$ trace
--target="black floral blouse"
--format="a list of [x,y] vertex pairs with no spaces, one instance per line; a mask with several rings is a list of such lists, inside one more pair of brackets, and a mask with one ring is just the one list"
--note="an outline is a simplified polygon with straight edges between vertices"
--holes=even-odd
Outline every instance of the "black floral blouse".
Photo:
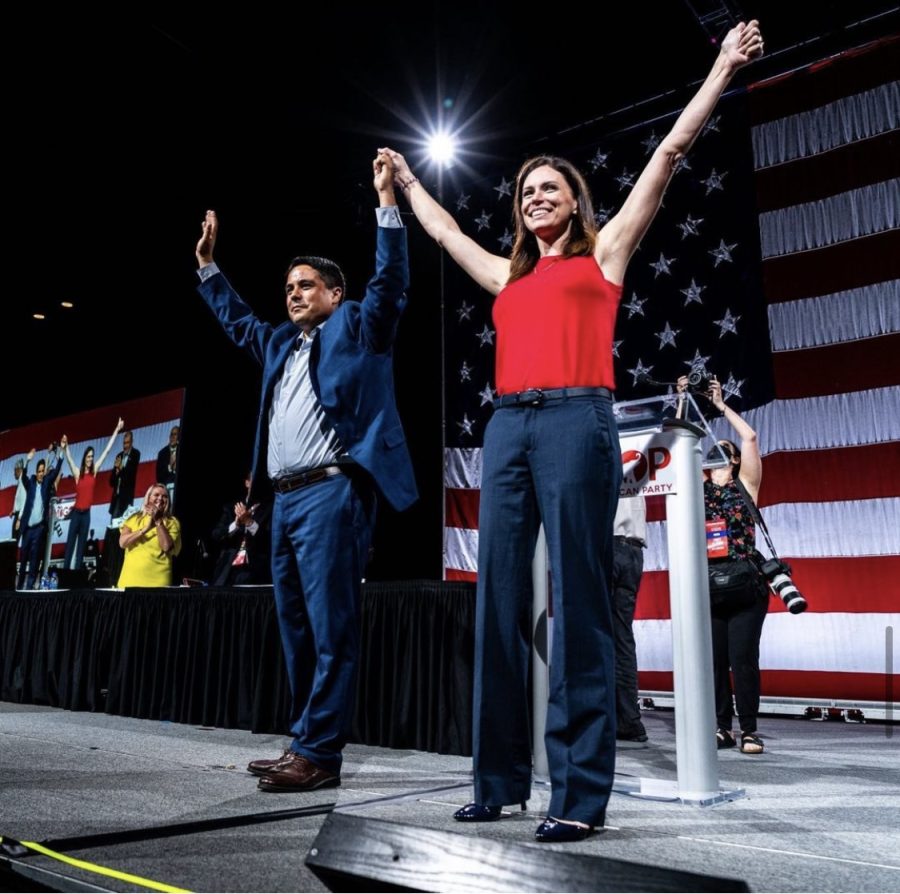
[[722,487],[707,479],[704,483],[704,493],[705,515],[707,521],[721,519],[726,522],[728,537],[728,559],[747,559],[755,553],[755,526],[743,496],[733,480]]

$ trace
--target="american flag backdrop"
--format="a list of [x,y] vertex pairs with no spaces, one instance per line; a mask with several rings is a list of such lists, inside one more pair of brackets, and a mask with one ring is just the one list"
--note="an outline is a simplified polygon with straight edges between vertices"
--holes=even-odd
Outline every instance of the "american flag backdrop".
[[[760,648],[764,695],[886,702],[896,699],[900,650],[891,633],[900,629],[900,153],[900,47],[894,38],[861,47],[724,97],[665,194],[664,205],[629,267],[614,339],[618,400],[645,397],[666,389],[648,389],[642,377],[668,383],[693,369],[719,376],[728,402],[757,430],[764,460],[760,504],[776,550],[793,568],[793,580],[811,604],[805,615],[793,616],[773,597]],[[490,298],[450,264],[445,287],[446,412],[444,573],[447,580],[477,579],[478,513],[482,436],[491,411],[495,341]],[[635,624],[642,690],[673,690],[664,503],[650,497],[648,544]],[[591,145],[552,147],[578,164],[589,180],[600,225],[614,214],[674,115],[605,138]],[[507,255],[512,243],[511,207],[514,169],[444,197],[465,231],[490,250]],[[713,428],[723,437],[730,427],[715,419]],[[540,320],[535,320],[535,346],[540,349]]]

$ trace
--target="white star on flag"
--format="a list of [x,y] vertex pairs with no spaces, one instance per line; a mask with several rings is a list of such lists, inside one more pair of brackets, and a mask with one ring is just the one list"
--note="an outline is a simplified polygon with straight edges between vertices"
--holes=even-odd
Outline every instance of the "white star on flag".
[[490,214],[483,210],[481,215],[475,219],[479,232],[483,229],[489,228],[490,224],[491,214]]
[[739,398],[742,397],[741,388],[746,380],[744,379],[736,380],[731,372],[727,381],[722,386],[722,391],[725,396],[734,396]]
[[460,434],[472,435],[472,429],[474,422],[473,420],[469,420],[467,414],[464,414],[463,421],[455,423],[460,429]]
[[649,264],[655,271],[655,278],[664,273],[671,275],[671,264],[674,262],[675,258],[669,259],[661,252],[658,260]]
[[649,375],[653,368],[651,364],[651,366],[644,367],[641,359],[639,357],[636,367],[628,369],[627,370],[633,377],[632,385],[636,386],[639,380]]
[[471,320],[471,314],[474,309],[474,305],[470,305],[463,301],[462,305],[456,311],[460,324],[463,320]]
[[456,200],[456,207],[457,211],[468,210],[469,205],[469,201],[471,197],[469,194],[461,193]]
[[664,328],[661,332],[656,332],[655,335],[660,339],[660,349],[667,345],[674,347],[676,347],[675,341],[675,337],[679,334],[680,330],[673,330],[671,327],[669,322],[667,321]]
[[611,217],[613,209],[604,207],[601,206],[595,210],[594,218],[597,226],[602,227]]
[[512,232],[507,228],[501,237],[498,237],[498,241],[504,250],[509,250],[512,248],[514,236]]
[[641,144],[644,148],[647,155],[651,154],[661,141],[661,137],[657,135],[654,130],[648,137],[641,141]]
[[493,401],[495,394],[489,382],[487,383],[482,391],[478,392],[478,394],[481,399],[481,406],[491,403]]
[[706,195],[708,195],[715,190],[724,190],[723,181],[724,177],[727,176],[727,172],[720,174],[713,168],[707,179],[698,181],[706,186]]
[[598,148],[594,156],[590,160],[589,162],[592,172],[596,172],[600,168],[606,168],[607,165],[608,153],[604,153]]
[[471,376],[473,368],[464,360],[460,368],[460,381],[462,382],[471,381]]
[[686,220],[683,222],[676,225],[681,231],[683,240],[689,235],[698,235],[699,233],[698,227],[703,221],[703,219],[693,219],[690,214],[688,214]]
[[702,132],[704,135],[710,132],[714,132],[718,133],[720,130],[719,126],[721,119],[721,115],[714,115],[708,120],[705,125]]
[[680,396],[671,385],[668,386],[667,393],[663,398],[663,407],[667,409],[676,409],[680,398]]
[[648,299],[639,299],[637,295],[633,293],[630,302],[622,305],[629,311],[628,319],[637,314],[645,316],[643,308]]
[[720,239],[720,245],[708,252],[714,257],[714,267],[718,267],[720,263],[733,261],[731,252],[736,248],[737,243],[728,245],[724,241],[724,239]]
[[720,327],[719,339],[729,332],[737,335],[737,322],[741,317],[740,315],[734,316],[731,313],[730,309],[726,309],[725,315],[722,319],[713,321]]
[[693,302],[695,302],[702,305],[701,294],[706,287],[697,284],[692,277],[691,283],[688,288],[679,290],[685,297],[684,307]]
[[492,188],[498,193],[498,197],[511,196],[512,188],[513,184],[512,181],[507,181],[505,177],[502,177],[499,185]]
[[493,345],[494,331],[492,330],[485,324],[482,331],[476,335],[479,340],[482,347],[486,344]]
[[624,189],[633,187],[635,173],[623,169],[623,172],[615,178],[616,181],[619,185],[620,189],[624,190]]
[[707,362],[711,359],[711,355],[707,356],[700,355],[700,349],[697,349],[693,358],[689,361],[684,362],[686,366],[690,367],[690,372],[692,373],[697,372],[703,375],[708,375]]
[[624,340],[614,340],[613,343],[612,352],[614,357],[620,357],[619,351],[619,347],[623,344]]

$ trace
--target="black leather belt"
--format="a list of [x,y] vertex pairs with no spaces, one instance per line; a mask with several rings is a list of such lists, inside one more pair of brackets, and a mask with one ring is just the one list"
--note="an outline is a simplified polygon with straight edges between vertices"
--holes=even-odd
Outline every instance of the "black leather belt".
[[273,490],[277,493],[285,493],[309,486],[323,481],[338,474],[343,474],[346,467],[338,465],[329,465],[295,473],[288,474],[272,480]]
[[551,389],[535,389],[503,395],[493,401],[494,408],[518,406],[542,407],[545,402],[585,396],[601,396],[612,398],[612,393],[609,388],[580,386],[574,387]]
[[614,539],[618,541],[623,542],[629,545],[643,549],[645,547],[645,543],[641,539],[633,537],[621,535],[615,535]]

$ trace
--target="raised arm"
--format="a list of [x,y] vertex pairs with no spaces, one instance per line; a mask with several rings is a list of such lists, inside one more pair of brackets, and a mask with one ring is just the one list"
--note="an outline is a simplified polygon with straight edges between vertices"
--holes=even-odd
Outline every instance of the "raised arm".
[[379,153],[385,154],[393,164],[395,181],[401,188],[414,214],[427,233],[481,286],[494,296],[507,284],[510,266],[508,259],[490,253],[464,234],[455,220],[427,191],[411,171],[404,157],[399,153],[389,148],[380,148]]
[[94,465],[94,475],[98,474],[104,462],[111,450],[115,442],[117,437],[124,427],[124,420],[120,417],[112,435]]
[[69,448],[67,440],[63,449],[64,455],[76,484],[78,484],[80,477],[80,469],[74,463]]
[[716,378],[712,378],[708,395],[714,406],[722,412],[726,420],[736,432],[740,440],[741,461],[739,477],[756,504],[762,477],[762,464],[756,432],[741,416],[724,402],[721,385]]
[[601,231],[598,237],[595,256],[607,279],[620,284],[623,280],[628,262],[656,215],[669,182],[680,161],[687,153],[701,131],[726,87],[740,68],[762,55],[763,41],[758,22],[754,20],[746,24],[741,22],[729,31],[722,43],[720,51],[706,80],[679,116],[671,130],[658,145],[620,210]]
[[[64,433],[59,443],[59,446],[51,445],[48,451],[48,458],[46,466],[46,471],[45,480],[49,480],[51,487],[59,476],[61,472],[64,458],[64,454],[68,447],[67,437]],[[50,457],[53,456],[55,460],[53,467],[50,467]]]
[[[214,251],[218,234],[219,224],[215,211],[209,209],[205,214],[200,238],[197,243],[195,251],[201,281],[198,290],[216,317],[228,337],[239,347],[248,351],[261,366],[265,365],[266,348],[273,332],[272,326],[259,320],[248,306],[238,295],[214,264]],[[204,268],[213,268],[205,273]]]

